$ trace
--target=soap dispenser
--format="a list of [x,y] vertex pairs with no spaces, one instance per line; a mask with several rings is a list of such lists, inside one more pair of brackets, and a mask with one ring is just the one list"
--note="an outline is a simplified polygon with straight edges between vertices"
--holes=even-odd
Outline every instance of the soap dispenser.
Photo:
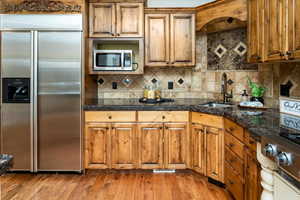
[[247,90],[243,90],[243,93],[241,95],[241,101],[244,102],[245,102],[249,101],[249,97],[248,99],[249,95],[247,94]]

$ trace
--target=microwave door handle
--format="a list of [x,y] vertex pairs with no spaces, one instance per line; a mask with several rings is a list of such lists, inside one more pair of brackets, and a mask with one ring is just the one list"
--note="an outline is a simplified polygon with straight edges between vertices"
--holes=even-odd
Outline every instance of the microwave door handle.
[[122,50],[121,57],[121,67],[122,69],[126,66],[123,65],[125,65],[124,60],[124,52]]

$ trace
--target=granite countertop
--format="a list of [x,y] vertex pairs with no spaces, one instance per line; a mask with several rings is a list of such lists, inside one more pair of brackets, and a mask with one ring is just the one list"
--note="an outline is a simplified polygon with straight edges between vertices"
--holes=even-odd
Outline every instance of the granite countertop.
[[[144,104],[139,102],[138,99],[89,99],[83,107],[84,110],[89,111],[120,111],[124,110],[151,111],[191,111],[204,113],[216,115],[225,117],[233,121],[247,129],[255,140],[260,141],[262,135],[278,135],[280,131],[291,132],[296,132],[280,127],[280,114],[278,109],[255,110],[243,109],[238,108],[236,105],[226,108],[222,108],[206,107],[201,105],[212,101],[214,100],[202,99],[177,99],[173,102],[164,103],[156,104]],[[254,111],[261,111],[263,114],[256,116],[251,115],[248,113]]]
[[12,167],[13,161],[13,156],[5,154],[0,154],[0,175],[4,174],[8,169]]

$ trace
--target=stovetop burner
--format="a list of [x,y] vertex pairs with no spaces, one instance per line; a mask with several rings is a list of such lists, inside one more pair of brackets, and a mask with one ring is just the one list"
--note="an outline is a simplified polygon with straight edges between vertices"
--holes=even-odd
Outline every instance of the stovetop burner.
[[282,132],[279,134],[282,138],[283,137],[295,143],[300,145],[300,134],[292,133]]

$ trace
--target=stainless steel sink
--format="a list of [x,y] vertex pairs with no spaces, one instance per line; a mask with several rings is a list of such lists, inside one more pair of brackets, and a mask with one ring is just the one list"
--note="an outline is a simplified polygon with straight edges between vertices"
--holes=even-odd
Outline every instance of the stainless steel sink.
[[218,103],[214,102],[210,102],[208,103],[202,104],[200,105],[206,107],[221,108],[226,108],[234,106],[231,104]]

